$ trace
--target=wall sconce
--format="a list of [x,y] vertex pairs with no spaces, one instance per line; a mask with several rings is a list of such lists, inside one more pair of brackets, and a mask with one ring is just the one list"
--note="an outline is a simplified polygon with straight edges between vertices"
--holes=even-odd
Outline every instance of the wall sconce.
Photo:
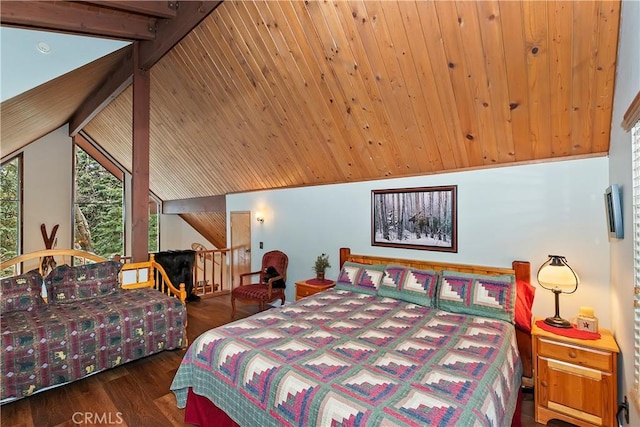
[[537,275],[537,279],[542,288],[553,291],[555,298],[555,313],[554,317],[549,317],[544,320],[545,324],[560,328],[572,328],[570,322],[560,317],[559,312],[559,295],[562,293],[571,294],[576,291],[579,283],[579,277],[568,264],[565,257],[556,255],[549,255],[549,259],[540,268]]
[[264,223],[264,217],[262,213],[258,212],[257,214],[256,212],[256,221],[262,224]]

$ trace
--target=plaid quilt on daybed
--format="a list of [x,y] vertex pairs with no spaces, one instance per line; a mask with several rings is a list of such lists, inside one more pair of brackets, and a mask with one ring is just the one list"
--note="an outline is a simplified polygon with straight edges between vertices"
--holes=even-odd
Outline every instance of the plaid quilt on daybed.
[[332,290],[306,298],[291,305],[269,310],[206,332],[193,342],[186,354],[171,387],[176,395],[179,407],[184,407],[189,386],[195,393],[205,396],[242,426],[365,426],[429,425],[500,426],[510,425],[516,404],[522,369],[516,343],[514,326],[505,321],[451,313],[379,296]]
[[24,397],[44,388],[76,380],[91,374],[163,350],[183,347],[186,309],[178,299],[167,296],[153,289],[138,289],[134,290],[119,290],[109,295],[62,304],[48,304],[29,310],[2,313],[0,326],[2,346],[1,377],[1,400]]

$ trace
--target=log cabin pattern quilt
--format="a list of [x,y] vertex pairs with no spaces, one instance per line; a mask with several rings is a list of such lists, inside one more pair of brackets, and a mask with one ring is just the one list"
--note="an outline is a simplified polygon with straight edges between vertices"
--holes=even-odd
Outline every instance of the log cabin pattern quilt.
[[196,339],[189,348],[171,386],[180,407],[185,406],[189,388],[208,399],[241,425],[280,426],[339,426],[456,425],[499,426],[509,425],[515,410],[522,370],[513,325],[509,322],[477,316],[452,313],[390,298],[335,289],[207,331]]

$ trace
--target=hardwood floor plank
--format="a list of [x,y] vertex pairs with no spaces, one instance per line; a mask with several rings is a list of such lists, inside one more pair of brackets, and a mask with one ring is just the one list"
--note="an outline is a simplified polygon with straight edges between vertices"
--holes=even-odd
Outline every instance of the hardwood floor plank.
[[127,424],[131,426],[172,426],[171,422],[161,413],[157,409],[146,389],[138,384],[131,374],[109,382],[104,385],[105,390]]
[[24,399],[8,405],[5,405],[0,408],[1,420],[0,424],[3,426],[30,427],[34,427],[33,419],[32,419],[29,399]]
[[175,396],[172,392],[168,392],[167,394],[154,400],[155,405],[172,424],[174,426],[184,426],[184,412],[181,410],[177,411],[177,401]]

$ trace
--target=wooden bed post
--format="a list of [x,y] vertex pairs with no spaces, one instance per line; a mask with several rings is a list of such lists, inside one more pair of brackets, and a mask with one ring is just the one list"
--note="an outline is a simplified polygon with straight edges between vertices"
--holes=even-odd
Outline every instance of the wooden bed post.
[[350,254],[350,248],[341,248],[339,249],[340,265],[340,269],[343,266],[347,259]]
[[[532,339],[530,334],[520,330],[519,328],[516,328],[516,338],[520,351],[521,359],[523,366],[523,381],[522,385],[524,390],[528,390],[533,388],[533,366],[532,343]],[[512,261],[512,267],[515,272],[516,280],[524,281],[531,284],[531,278],[530,263],[526,261]]]
[[529,284],[531,282],[530,267],[530,262],[526,261],[512,261],[512,267],[515,272],[516,279],[525,281]]

